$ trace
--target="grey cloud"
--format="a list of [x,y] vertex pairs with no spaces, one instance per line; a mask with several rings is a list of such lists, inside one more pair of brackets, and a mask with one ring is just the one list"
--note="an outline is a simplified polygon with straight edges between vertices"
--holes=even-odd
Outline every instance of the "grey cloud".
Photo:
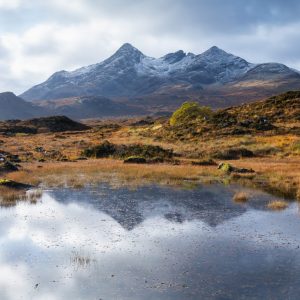
[[[252,62],[273,61],[285,63],[292,67],[300,69],[300,19],[300,1],[296,0],[159,0],[76,0],[68,2],[55,0],[33,0],[29,1],[23,0],[19,8],[12,10],[0,10],[0,35],[4,36],[8,33],[15,34],[20,37],[21,50],[25,62],[28,56],[47,57],[51,56],[60,69],[67,69],[86,64],[95,63],[105,58],[115,50],[121,43],[130,42],[139,48],[148,55],[157,56],[180,49],[196,53],[200,53],[213,45],[217,45],[225,50],[243,57]],[[35,43],[29,45],[22,39],[22,35],[31,28],[46,23],[51,23],[62,29],[69,28],[73,31],[74,38],[69,43],[73,41],[75,45],[65,45],[61,39],[55,39],[50,35],[46,35]],[[80,26],[89,26],[93,21],[103,21],[105,27],[102,31],[92,30],[77,31]],[[7,80],[9,88],[20,91],[20,87],[25,85],[17,78],[11,80],[13,75],[9,74]],[[26,87],[38,83],[34,81],[38,76],[37,72],[31,79],[26,77]],[[40,70],[40,78],[46,78],[53,70]],[[0,47],[0,55],[5,55],[5,49]],[[14,59],[9,59],[6,64],[12,64]],[[23,63],[19,56],[18,62]],[[77,4],[81,6],[76,10]],[[84,35],[92,35],[88,38]]]

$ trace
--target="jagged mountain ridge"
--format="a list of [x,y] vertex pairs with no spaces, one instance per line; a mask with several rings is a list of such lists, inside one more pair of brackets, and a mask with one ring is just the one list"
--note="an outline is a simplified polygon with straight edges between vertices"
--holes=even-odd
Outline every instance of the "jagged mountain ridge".
[[78,69],[72,72],[62,71],[55,73],[45,82],[35,86],[20,96],[26,100],[47,100],[83,96],[101,96],[113,98],[123,98],[130,99],[145,96],[153,98],[158,96],[171,97],[179,93],[184,97],[204,96],[207,90],[213,89],[217,91],[231,87],[234,91],[240,84],[243,88],[255,85],[258,81],[260,85],[265,82],[292,81],[295,88],[300,88],[300,76],[298,72],[278,63],[252,64],[237,56],[228,53],[215,46],[198,55],[191,53],[185,53],[181,50],[174,53],[170,53],[160,58],[150,58],[128,43],[122,46],[118,51],[109,58],[100,63]]

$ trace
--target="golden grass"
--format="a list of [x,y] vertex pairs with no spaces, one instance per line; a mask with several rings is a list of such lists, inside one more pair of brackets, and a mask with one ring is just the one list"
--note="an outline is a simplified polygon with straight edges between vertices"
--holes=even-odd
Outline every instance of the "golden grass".
[[273,201],[269,203],[268,203],[267,207],[272,210],[283,210],[287,208],[288,207],[288,203],[284,201],[280,200],[275,200],[277,201]]
[[181,183],[185,180],[207,182],[217,178],[221,172],[215,167],[202,167],[187,165],[179,165],[179,166],[164,164],[147,165],[125,164],[122,161],[110,159],[100,159],[96,160],[79,161],[75,163],[69,162],[48,162],[42,164],[42,169],[38,163],[29,163],[23,164],[23,170],[8,174],[6,178],[24,183],[52,187],[71,187],[80,188],[90,184],[95,184],[101,182],[106,182],[112,185],[136,185],[156,183],[170,185],[176,185]]
[[245,203],[247,202],[249,198],[247,194],[244,192],[237,192],[233,197],[233,201],[237,203]]
[[0,186],[0,206],[5,207],[13,206],[14,205],[19,201],[22,199],[24,199],[26,195],[26,191],[23,191],[17,190],[2,186],[1,188]]
[[[20,156],[23,168],[19,171],[8,174],[7,178],[12,180],[37,186],[67,186],[77,188],[81,188],[88,184],[94,184],[98,182],[108,182],[112,185],[122,185],[126,184],[135,185],[154,183],[165,184],[179,184],[184,180],[199,182],[207,182],[218,180],[247,182],[272,192],[293,198],[300,197],[300,155],[291,150],[291,144],[299,141],[299,137],[293,134],[271,135],[264,134],[237,136],[232,136],[204,138],[198,137],[190,142],[174,141],[157,141],[154,136],[143,136],[143,132],[148,128],[132,127],[122,125],[121,129],[100,131],[96,129],[72,134],[68,133],[54,134],[50,133],[22,136],[1,136],[4,150]],[[120,161],[108,159],[68,162],[58,162],[36,151],[36,147],[40,146],[44,147],[47,153],[56,150],[71,161],[81,156],[81,152],[86,148],[100,143],[106,139],[114,143],[138,143],[158,145],[164,148],[171,148],[180,155],[181,165],[177,166],[163,164],[151,165],[125,165]],[[229,161],[232,165],[242,168],[254,169],[257,174],[234,175],[228,178],[214,166],[191,166],[189,158],[198,159],[205,157],[209,158],[210,154],[221,149],[227,149],[242,146],[253,151],[258,151],[270,148],[280,149],[278,153],[271,154],[261,158],[254,158]],[[155,124],[147,129],[154,131],[161,125]],[[38,163],[37,159],[46,159],[46,163]]]
[[218,181],[225,182],[236,182],[261,188],[269,192],[283,196],[294,198],[299,197],[300,183],[300,159],[292,158],[281,159],[275,158],[253,158],[231,161],[229,162],[237,167],[252,168],[256,171],[256,175],[229,176],[223,173],[214,166],[195,166],[190,164],[188,160],[184,160],[182,165],[159,164],[151,165],[146,165],[124,164],[121,160],[105,159],[91,160],[72,162],[66,162],[24,163],[22,170],[7,174],[7,178],[15,181],[42,187],[63,187],[82,188],[86,185],[106,182],[113,186],[129,185],[134,186],[149,184],[180,185],[184,184],[184,180],[193,181],[197,183],[214,182]]

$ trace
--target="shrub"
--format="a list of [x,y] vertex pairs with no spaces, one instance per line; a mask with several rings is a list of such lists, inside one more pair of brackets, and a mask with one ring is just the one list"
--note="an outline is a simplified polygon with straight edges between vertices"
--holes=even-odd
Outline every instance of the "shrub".
[[116,146],[113,144],[107,141],[104,141],[102,144],[86,149],[83,151],[83,155],[87,157],[101,158],[108,157],[112,155],[116,152]]
[[122,145],[113,144],[107,141],[106,141],[101,144],[84,150],[83,155],[87,157],[101,158],[108,157],[113,157],[123,159],[130,157],[142,157],[146,159],[153,159],[162,161],[167,159],[171,159],[173,156],[173,150],[165,149],[159,146],[149,145],[135,144],[131,144],[127,145],[121,144]]
[[254,153],[252,151],[245,148],[230,148],[232,149],[228,149],[221,152],[214,153],[212,156],[217,159],[233,160],[236,159],[242,158],[253,157],[254,155]]
[[195,120],[200,118],[205,119],[211,117],[213,113],[212,112],[211,108],[205,106],[201,106],[196,102],[184,102],[181,107],[174,112],[170,119],[170,125],[173,126],[178,125]]

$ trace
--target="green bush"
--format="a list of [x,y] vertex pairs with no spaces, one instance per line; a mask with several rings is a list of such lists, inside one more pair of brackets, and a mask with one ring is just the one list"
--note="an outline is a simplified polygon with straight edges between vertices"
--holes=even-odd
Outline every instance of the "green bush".
[[205,119],[211,117],[213,113],[212,112],[211,108],[205,106],[201,106],[196,102],[186,102],[182,104],[182,105],[179,109],[174,112],[170,119],[170,125],[173,126],[189,122],[194,120],[201,119]]

